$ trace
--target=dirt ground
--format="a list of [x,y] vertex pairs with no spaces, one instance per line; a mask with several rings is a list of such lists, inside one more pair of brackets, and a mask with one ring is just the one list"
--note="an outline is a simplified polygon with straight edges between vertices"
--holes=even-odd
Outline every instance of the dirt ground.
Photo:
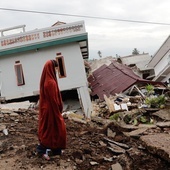
[[38,119],[38,111],[31,109],[29,110],[17,112],[17,114],[1,113],[0,116],[0,125],[5,126],[8,131],[8,135],[6,135],[2,132],[0,132],[0,170],[21,170],[19,169],[31,170],[45,169],[46,170],[50,169],[67,170],[113,170],[112,166],[116,163],[120,164],[123,170],[170,170],[170,165],[169,163],[154,155],[149,154],[145,148],[144,149],[138,139],[127,137],[120,131],[118,127],[113,124],[109,124],[109,128],[113,130],[116,134],[113,139],[118,142],[125,144],[130,147],[124,152],[119,152],[115,153],[109,149],[108,144],[106,140],[106,130],[108,127],[102,125],[102,124],[91,121],[84,123],[78,122],[65,118],[65,121],[67,129],[67,148],[64,152],[62,156],[53,157],[48,161],[38,156],[35,149],[38,143],[37,133]]

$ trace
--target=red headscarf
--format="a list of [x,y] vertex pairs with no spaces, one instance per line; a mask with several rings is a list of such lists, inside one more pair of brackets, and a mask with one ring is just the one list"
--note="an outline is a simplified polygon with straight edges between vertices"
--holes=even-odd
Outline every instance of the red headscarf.
[[60,90],[59,92],[58,81],[57,83],[55,68],[52,60],[48,60],[45,65],[41,76],[40,85],[40,97],[39,118],[39,125],[38,132],[40,144],[41,144],[46,147],[52,149],[65,149],[66,147],[66,129],[64,120],[61,114],[63,109],[63,105]]

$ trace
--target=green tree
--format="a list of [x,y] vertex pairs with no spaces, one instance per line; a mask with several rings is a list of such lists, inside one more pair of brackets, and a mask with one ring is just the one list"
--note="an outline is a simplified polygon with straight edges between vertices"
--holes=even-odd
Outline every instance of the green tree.
[[137,48],[134,48],[134,50],[132,52],[133,55],[138,55],[139,54],[139,50],[138,52]]

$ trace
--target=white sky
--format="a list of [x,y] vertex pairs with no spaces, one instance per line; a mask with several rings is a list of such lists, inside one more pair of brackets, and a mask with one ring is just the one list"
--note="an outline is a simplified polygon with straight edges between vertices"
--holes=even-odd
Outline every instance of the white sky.
[[[99,58],[98,53],[99,49],[101,51],[103,57],[109,56],[113,56],[113,58],[117,54],[121,56],[131,55],[134,48],[137,48],[141,53],[145,52],[151,54],[149,55],[154,55],[159,48],[169,35],[170,33],[170,26],[138,23],[124,22],[109,20],[93,19],[80,17],[76,17],[57,15],[50,15],[30,13],[16,12],[12,11],[0,10],[0,29],[2,29],[25,24],[26,26],[26,32],[38,28],[42,28],[49,27],[58,21],[62,21],[67,23],[79,21],[84,20],[85,22],[86,31],[88,32],[89,46],[89,59]],[[166,23],[170,24],[170,9],[169,11],[170,4],[170,0],[99,0],[69,0],[65,1],[57,0],[9,0],[0,0],[0,8],[8,8],[13,9],[26,10],[64,14],[98,17],[107,18],[127,20],[140,21],[152,22],[161,23]]]

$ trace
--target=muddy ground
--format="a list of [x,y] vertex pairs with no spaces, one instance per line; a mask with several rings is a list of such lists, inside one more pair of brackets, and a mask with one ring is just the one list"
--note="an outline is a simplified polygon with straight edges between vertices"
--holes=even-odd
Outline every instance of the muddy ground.
[[[79,122],[65,118],[65,121],[67,129],[67,148],[64,152],[62,156],[55,157],[51,157],[51,160],[48,161],[38,156],[35,149],[38,143],[37,133],[38,119],[38,111],[31,109],[30,110],[20,111],[16,113],[0,113],[0,125],[4,127],[8,130],[8,135],[5,135],[1,130],[0,135],[0,170],[12,170],[29,169],[34,170],[43,169],[47,170],[49,169],[72,170],[110,170],[114,169],[114,165],[118,164],[120,169],[127,170],[170,170],[170,163],[169,163],[157,156],[151,154],[146,150],[138,139],[127,137],[122,133],[118,126],[113,123],[106,125],[101,124],[95,121],[91,121]],[[108,140],[106,139],[110,139],[126,145],[126,146],[123,150],[119,149],[116,152],[110,149]],[[107,128],[111,129],[115,134],[113,138],[107,136]]]

